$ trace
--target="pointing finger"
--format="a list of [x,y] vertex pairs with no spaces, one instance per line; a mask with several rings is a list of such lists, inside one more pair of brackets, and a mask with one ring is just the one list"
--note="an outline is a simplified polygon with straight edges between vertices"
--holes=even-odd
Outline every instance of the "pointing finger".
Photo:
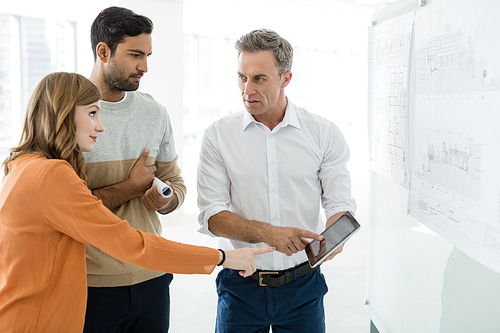
[[303,230],[302,230],[298,233],[299,237],[306,238],[314,239],[320,241],[324,239],[324,238],[322,235],[315,233],[311,231]]
[[253,255],[257,255],[274,251],[276,249],[273,247],[267,247],[265,248],[250,248],[250,252],[251,251]]

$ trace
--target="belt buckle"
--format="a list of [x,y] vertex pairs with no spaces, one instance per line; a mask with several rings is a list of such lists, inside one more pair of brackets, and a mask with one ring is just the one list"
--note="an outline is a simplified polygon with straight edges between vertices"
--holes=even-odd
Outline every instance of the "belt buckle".
[[259,285],[262,286],[267,286],[267,285],[263,283],[263,276],[261,275],[277,275],[280,273],[278,272],[267,272],[263,271],[265,272],[259,272]]

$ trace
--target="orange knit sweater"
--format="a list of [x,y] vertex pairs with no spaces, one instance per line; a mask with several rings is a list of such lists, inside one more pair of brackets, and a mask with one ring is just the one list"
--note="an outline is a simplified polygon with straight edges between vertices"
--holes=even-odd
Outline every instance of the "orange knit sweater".
[[9,171],[0,190],[0,332],[79,332],[83,330],[87,288],[86,275],[85,244],[90,244],[121,260],[150,270],[174,273],[195,273],[208,274],[212,272],[218,260],[219,252],[214,249],[177,243],[131,228],[127,222],[120,219],[103,206],[102,202],[90,193],[84,181],[79,178],[71,166],[63,160],[48,159],[38,154],[20,156],[9,165]]

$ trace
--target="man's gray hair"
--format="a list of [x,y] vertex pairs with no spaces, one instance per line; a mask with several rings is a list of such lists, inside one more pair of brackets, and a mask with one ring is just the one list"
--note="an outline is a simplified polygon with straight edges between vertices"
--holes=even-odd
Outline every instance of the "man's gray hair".
[[293,49],[289,42],[273,31],[268,29],[258,29],[240,37],[240,39],[236,42],[235,46],[238,52],[238,56],[243,52],[247,52],[270,51],[274,54],[278,70],[280,76],[286,72],[291,70],[293,59]]

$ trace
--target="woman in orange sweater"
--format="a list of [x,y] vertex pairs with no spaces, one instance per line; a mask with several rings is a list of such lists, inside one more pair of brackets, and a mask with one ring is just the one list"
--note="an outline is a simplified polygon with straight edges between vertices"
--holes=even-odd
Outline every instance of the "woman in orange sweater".
[[37,86],[29,103],[20,145],[12,149],[10,156],[4,163],[5,177],[0,192],[0,332],[82,332],[86,305],[86,291],[85,244],[90,244],[123,261],[151,270],[178,273],[210,274],[217,265],[239,270],[242,276],[250,276],[256,269],[253,256],[273,249],[243,249],[225,252],[211,248],[182,244],[131,228],[127,221],[121,220],[105,207],[88,189],[85,182],[85,162],[81,151],[91,151],[99,133],[105,129],[99,119],[100,103],[100,92],[87,78],[73,73],[53,73],[46,76]]

